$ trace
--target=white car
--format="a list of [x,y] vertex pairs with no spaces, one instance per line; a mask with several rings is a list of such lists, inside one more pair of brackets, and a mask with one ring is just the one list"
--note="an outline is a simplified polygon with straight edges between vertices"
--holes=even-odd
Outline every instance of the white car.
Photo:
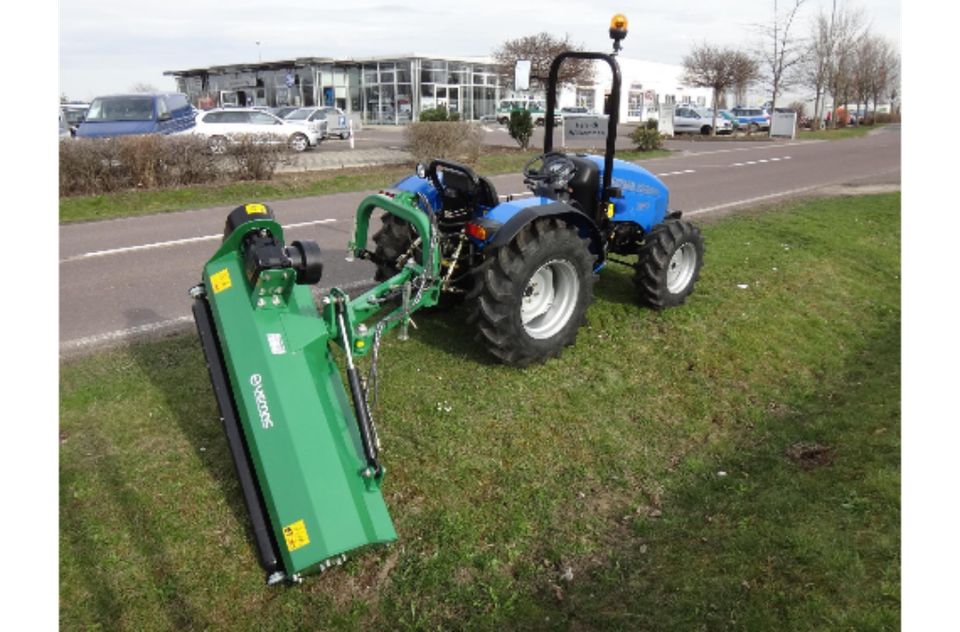
[[288,122],[303,125],[323,124],[323,138],[327,138],[332,135],[337,135],[341,139],[347,139],[351,135],[346,114],[338,108],[330,106],[321,107],[307,107],[299,108],[286,114],[282,119]]
[[207,138],[212,152],[218,154],[225,153],[230,143],[237,141],[239,137],[251,135],[268,144],[286,144],[297,153],[318,145],[322,139],[322,132],[313,127],[292,124],[269,113],[250,108],[212,109],[197,117],[193,133]]
[[[680,106],[675,109],[673,124],[675,133],[696,133],[704,135],[708,135],[712,132],[714,112],[710,109]],[[731,134],[733,130],[732,122],[718,113],[716,119],[717,134]]]

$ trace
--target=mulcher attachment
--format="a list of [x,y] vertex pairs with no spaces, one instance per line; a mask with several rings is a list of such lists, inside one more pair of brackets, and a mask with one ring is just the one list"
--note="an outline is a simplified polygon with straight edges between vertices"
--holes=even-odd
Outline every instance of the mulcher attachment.
[[[397,537],[380,490],[384,472],[378,456],[379,445],[353,357],[365,355],[386,329],[409,320],[409,311],[436,303],[437,257],[425,247],[422,262],[412,262],[396,276],[351,302],[337,289],[324,299],[321,314],[307,284],[317,283],[322,273],[318,247],[312,242],[284,243],[282,229],[265,205],[250,204],[230,213],[222,245],[204,268],[202,284],[192,289],[193,311],[224,428],[248,512],[259,557],[270,581],[295,580],[304,572],[321,570],[344,559],[344,553],[369,544],[391,542]],[[430,222],[409,197],[368,196],[359,209],[354,254],[363,257],[370,212],[379,207],[409,220],[424,236],[431,234]],[[392,296],[417,284],[419,303],[396,309],[375,326],[367,327],[361,321],[383,310]],[[352,394],[348,397],[330,343],[343,347]]]

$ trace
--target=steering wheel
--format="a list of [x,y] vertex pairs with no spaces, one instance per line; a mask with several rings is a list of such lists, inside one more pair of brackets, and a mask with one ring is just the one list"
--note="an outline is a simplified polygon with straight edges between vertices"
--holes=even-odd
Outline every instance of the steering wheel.
[[[576,165],[566,154],[557,152],[548,152],[539,155],[527,162],[523,168],[523,176],[528,180],[535,183],[556,184],[567,181],[575,174],[577,169]],[[538,162],[542,162],[541,169],[535,169],[531,167]]]

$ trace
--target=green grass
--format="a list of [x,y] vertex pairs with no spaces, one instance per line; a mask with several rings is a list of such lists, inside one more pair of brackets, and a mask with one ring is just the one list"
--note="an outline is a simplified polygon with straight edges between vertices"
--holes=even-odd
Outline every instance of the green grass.
[[832,129],[823,129],[815,131],[809,130],[800,130],[797,138],[801,140],[839,140],[851,138],[857,138],[865,136],[875,129],[879,129],[880,126],[865,126],[848,127]]
[[[281,174],[271,181],[239,182],[228,184],[184,187],[171,189],[120,192],[93,196],[64,197],[60,201],[60,222],[66,223],[138,216],[156,213],[217,206],[238,205],[252,200],[267,201],[357,191],[374,190],[391,185],[413,171],[411,167],[384,166],[369,168],[351,168],[335,171],[293,175]],[[477,171],[486,175],[518,173],[524,164],[539,153],[538,151],[490,150],[479,158]],[[670,155],[669,151],[646,152],[624,151],[616,155],[623,160],[637,161]]]
[[[383,488],[401,539],[394,546],[357,552],[345,567],[292,587],[264,588],[198,343],[192,334],[138,345],[61,365],[60,616],[64,629],[349,629],[894,630],[899,628],[900,199],[899,194],[814,201],[706,225],[707,263],[695,294],[680,308],[658,313],[636,307],[628,270],[604,270],[585,326],[562,358],[522,371],[494,364],[462,333],[462,310],[421,315],[409,342],[384,341],[378,419],[389,471]],[[801,441],[827,447],[823,462],[798,463],[786,455]]]

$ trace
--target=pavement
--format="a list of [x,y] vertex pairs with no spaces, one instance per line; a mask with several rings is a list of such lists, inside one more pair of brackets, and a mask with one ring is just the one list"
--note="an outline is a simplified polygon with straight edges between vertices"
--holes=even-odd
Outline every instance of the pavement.
[[313,171],[334,170],[345,168],[403,164],[409,164],[413,159],[412,155],[402,149],[389,147],[374,147],[366,149],[340,149],[333,151],[308,151],[294,156],[290,163],[281,166],[276,170],[281,173],[293,173]]
[[[141,338],[193,328],[187,289],[198,282],[201,269],[219,241],[229,207],[218,207],[147,216],[60,226],[60,356],[69,357]],[[789,141],[729,143],[691,142],[678,155],[639,162],[670,187],[670,208],[684,211],[684,216],[699,221],[756,206],[799,197],[897,189],[900,183],[900,126],[890,126],[862,138],[833,141]],[[374,273],[370,262],[345,262],[346,247],[358,204],[367,191],[268,202],[285,229],[287,239],[315,239],[323,249],[325,269],[318,293],[336,285],[350,291],[369,284]],[[518,173],[491,177],[500,195],[529,195]]]

